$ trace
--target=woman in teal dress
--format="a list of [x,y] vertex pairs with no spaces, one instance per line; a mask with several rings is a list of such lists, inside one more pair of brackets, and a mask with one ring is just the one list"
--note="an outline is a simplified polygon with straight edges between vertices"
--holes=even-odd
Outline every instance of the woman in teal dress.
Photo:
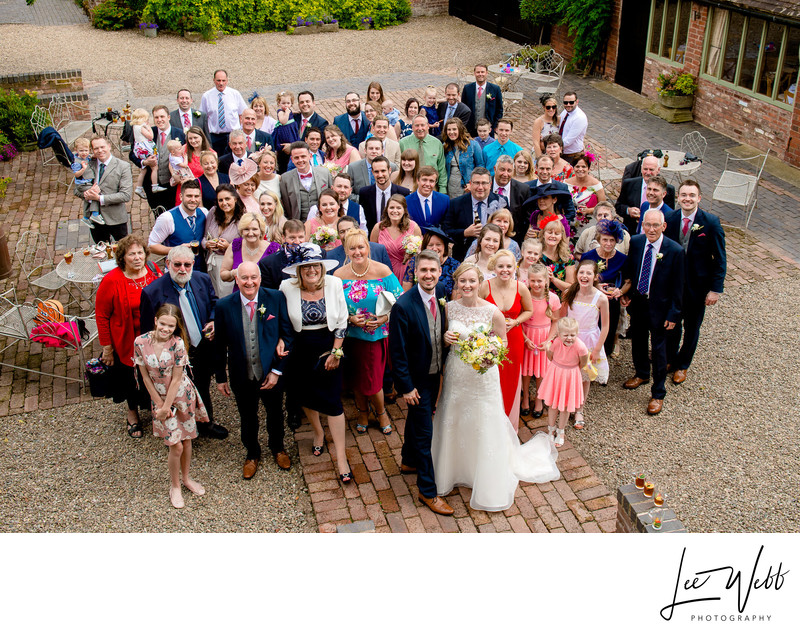
[[357,229],[350,229],[344,237],[344,250],[347,257],[346,263],[334,272],[341,279],[349,313],[347,337],[344,346],[344,365],[346,383],[352,388],[358,412],[356,430],[360,433],[366,433],[370,403],[383,433],[389,435],[392,431],[391,421],[385,409],[383,387],[384,374],[388,355],[388,309],[393,300],[387,300],[387,292],[396,298],[403,292],[400,284],[390,268],[370,258],[369,243],[365,233]]

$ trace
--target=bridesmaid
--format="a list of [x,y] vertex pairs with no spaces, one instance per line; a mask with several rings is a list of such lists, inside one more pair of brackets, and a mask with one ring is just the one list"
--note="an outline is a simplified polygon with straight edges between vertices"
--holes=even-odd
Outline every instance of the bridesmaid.
[[373,227],[370,236],[370,241],[384,245],[392,266],[392,270],[399,281],[404,277],[410,256],[406,252],[403,246],[403,239],[407,236],[414,236],[421,237],[421,231],[418,225],[409,216],[405,197],[399,194],[391,196],[381,215],[380,222]]
[[489,260],[489,267],[497,276],[483,282],[480,293],[480,297],[494,304],[502,311],[505,318],[509,353],[507,360],[499,365],[501,386],[505,411],[515,431],[519,430],[519,422],[522,364],[525,346],[521,325],[531,317],[533,310],[531,295],[525,284],[515,280],[516,260],[513,254],[507,250],[500,250]]

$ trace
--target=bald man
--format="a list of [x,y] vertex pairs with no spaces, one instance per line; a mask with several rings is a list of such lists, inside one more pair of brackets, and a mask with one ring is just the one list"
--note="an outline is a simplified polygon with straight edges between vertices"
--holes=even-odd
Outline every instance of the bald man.
[[[615,205],[616,211],[623,219],[625,225],[631,234],[635,234],[640,221],[642,203],[647,202],[647,183],[652,176],[660,174],[660,166],[658,158],[651,156],[647,156],[642,161],[640,177],[629,178],[622,181],[620,193]],[[667,191],[663,201],[670,208],[675,208],[675,191],[673,186],[668,184]]]

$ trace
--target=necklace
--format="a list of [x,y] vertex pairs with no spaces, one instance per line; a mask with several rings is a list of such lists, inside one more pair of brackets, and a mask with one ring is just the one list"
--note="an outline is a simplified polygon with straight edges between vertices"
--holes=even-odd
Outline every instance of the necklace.
[[259,254],[260,246],[258,246],[255,248],[250,248],[243,240],[243,246],[245,250],[250,257],[253,257]]
[[355,269],[351,260],[349,264],[349,265],[352,272],[357,278],[362,278],[367,275],[369,271],[371,260],[370,262],[369,260],[366,268],[364,272],[359,274]]
[[125,275],[127,280],[140,290],[144,289],[147,285],[147,273],[145,269],[145,274],[139,279],[133,278]]

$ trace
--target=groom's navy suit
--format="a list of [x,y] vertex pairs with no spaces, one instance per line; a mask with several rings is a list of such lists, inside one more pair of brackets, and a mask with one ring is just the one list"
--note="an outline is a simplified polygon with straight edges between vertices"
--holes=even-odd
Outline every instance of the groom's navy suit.
[[[400,459],[403,464],[417,469],[418,478],[417,482],[420,494],[427,498],[435,498],[437,494],[431,452],[432,430],[432,415],[438,396],[441,372],[429,373],[433,355],[433,348],[426,311],[429,307],[424,304],[417,285],[401,296],[393,307],[390,321],[389,348],[396,388],[398,394],[407,394],[416,389],[419,395],[419,404],[408,406],[404,442]],[[445,327],[445,312],[438,300],[445,297],[441,284],[436,286],[437,311],[436,325],[440,328],[440,336],[443,342]],[[441,363],[443,368],[445,355],[442,341]]]

